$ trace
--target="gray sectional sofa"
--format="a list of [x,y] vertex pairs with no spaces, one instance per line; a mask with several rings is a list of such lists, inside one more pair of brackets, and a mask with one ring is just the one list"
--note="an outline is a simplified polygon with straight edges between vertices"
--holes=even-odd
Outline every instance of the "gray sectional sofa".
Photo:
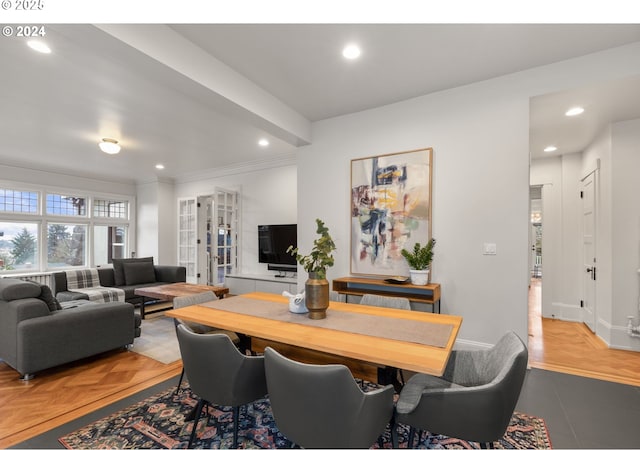
[[104,352],[133,344],[135,337],[140,335],[140,316],[136,314],[132,304],[121,302],[99,304],[88,302],[81,306],[63,309],[53,296],[49,287],[32,282],[9,278],[0,278],[0,358],[19,373],[22,379],[30,379],[36,372]]
[[[108,287],[114,287],[124,290],[126,302],[139,306],[143,306],[144,302],[151,300],[135,295],[136,288],[186,281],[186,267],[165,265],[154,265],[152,256],[147,258],[113,259],[113,267],[97,269],[101,286]],[[65,272],[53,273],[52,290],[57,299],[61,302],[71,300],[88,299],[85,294],[69,291],[67,287],[67,277]],[[144,308],[139,309],[143,315]]]

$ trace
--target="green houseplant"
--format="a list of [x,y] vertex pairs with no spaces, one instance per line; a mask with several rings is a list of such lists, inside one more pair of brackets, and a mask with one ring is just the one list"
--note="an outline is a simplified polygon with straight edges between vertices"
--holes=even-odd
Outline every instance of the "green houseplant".
[[287,252],[292,254],[309,275],[309,278],[305,284],[305,302],[311,319],[322,319],[326,317],[326,310],[329,306],[329,284],[326,278],[326,272],[327,268],[333,266],[334,260],[332,253],[336,248],[335,244],[329,233],[329,230],[321,219],[316,219],[318,238],[314,240],[312,251],[307,255],[303,255],[299,253],[299,249],[289,245]]
[[292,254],[300,265],[302,265],[306,272],[310,274],[315,273],[317,278],[322,279],[326,279],[326,273],[327,267],[333,266],[334,260],[332,253],[336,248],[335,244],[329,233],[329,230],[321,219],[316,219],[317,229],[317,234],[321,236],[314,241],[314,245],[309,255],[301,255],[298,248],[291,246],[286,251]]
[[406,249],[401,249],[401,254],[406,260],[410,268],[411,282],[416,285],[425,285],[428,281],[430,268],[434,255],[434,251],[433,249],[436,243],[435,239],[431,238],[424,247],[419,243],[415,244],[412,253]]

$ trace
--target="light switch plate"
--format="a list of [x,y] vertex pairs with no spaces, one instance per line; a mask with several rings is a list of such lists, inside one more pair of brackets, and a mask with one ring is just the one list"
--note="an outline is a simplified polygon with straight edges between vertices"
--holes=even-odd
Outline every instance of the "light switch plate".
[[497,253],[497,247],[496,243],[484,243],[483,246],[483,254],[486,255],[496,255]]

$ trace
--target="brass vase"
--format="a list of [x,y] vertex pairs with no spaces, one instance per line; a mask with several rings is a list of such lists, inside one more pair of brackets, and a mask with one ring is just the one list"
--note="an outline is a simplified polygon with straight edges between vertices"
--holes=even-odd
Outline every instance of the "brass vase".
[[318,278],[316,272],[309,272],[309,278],[305,284],[305,301],[309,314],[309,319],[322,319],[326,318],[326,311],[329,306],[329,284],[327,280],[323,278]]

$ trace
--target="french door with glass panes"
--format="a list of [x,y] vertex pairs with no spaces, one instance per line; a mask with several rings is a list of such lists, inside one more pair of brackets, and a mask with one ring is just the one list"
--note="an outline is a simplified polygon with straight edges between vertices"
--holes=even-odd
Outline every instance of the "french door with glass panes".
[[213,249],[213,258],[211,258],[211,271],[213,280],[213,284],[220,284],[224,283],[226,275],[236,273],[240,263],[238,251],[239,245],[239,197],[238,192],[216,188],[213,203],[213,210],[214,214],[213,219],[215,234],[212,239]]
[[197,283],[197,219],[197,203],[196,198],[180,198],[178,202],[178,265],[186,267],[186,281],[190,283]]

